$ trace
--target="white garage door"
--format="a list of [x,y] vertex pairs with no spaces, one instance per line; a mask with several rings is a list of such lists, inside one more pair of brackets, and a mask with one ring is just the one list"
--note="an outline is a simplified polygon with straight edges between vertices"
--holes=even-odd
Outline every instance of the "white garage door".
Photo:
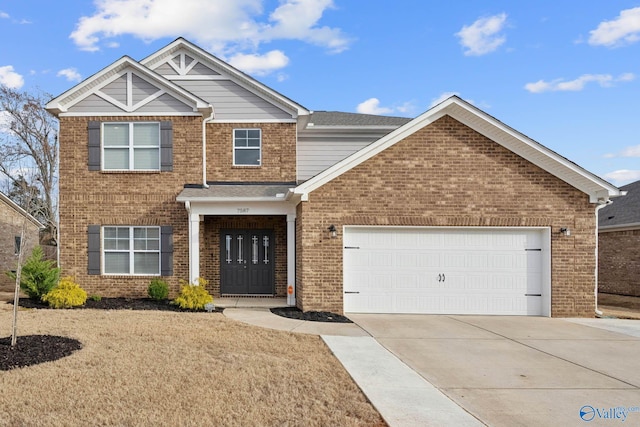
[[346,227],[344,231],[344,308],[345,312],[370,313],[485,314],[506,315],[548,315],[549,301],[547,260],[550,248],[547,229],[369,227]]

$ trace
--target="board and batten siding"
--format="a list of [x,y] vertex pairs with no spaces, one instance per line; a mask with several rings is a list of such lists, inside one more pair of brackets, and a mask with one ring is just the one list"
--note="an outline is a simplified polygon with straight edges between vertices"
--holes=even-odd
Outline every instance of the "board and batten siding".
[[264,120],[292,120],[292,114],[281,109],[238,85],[232,81],[224,80],[180,80],[176,79],[172,81],[202,99],[212,104],[215,111],[215,118],[218,120],[230,120],[228,121],[240,120],[244,121],[251,120],[259,121]]

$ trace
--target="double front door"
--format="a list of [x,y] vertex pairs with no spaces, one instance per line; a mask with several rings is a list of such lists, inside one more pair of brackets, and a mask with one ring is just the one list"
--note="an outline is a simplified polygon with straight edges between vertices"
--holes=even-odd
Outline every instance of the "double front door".
[[229,295],[274,295],[275,275],[274,242],[273,230],[228,229],[230,230],[221,230],[220,241],[220,267],[221,293]]

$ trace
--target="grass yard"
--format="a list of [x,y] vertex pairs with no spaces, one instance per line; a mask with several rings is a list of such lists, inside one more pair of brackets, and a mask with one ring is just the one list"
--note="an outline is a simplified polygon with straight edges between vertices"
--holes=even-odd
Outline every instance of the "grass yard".
[[[72,337],[82,342],[82,349],[63,359],[29,367],[0,372],[0,425],[33,426],[116,425],[125,426],[154,425],[189,426],[215,425],[225,426],[384,426],[382,419],[319,337],[257,328],[227,319],[221,314],[118,310],[87,310],[20,310],[18,321],[19,335],[45,334]],[[0,338],[10,335],[12,306],[0,301]]]

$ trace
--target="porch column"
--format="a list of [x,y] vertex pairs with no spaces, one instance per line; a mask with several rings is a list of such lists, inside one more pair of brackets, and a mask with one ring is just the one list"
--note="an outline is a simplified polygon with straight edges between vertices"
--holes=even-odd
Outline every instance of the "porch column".
[[[295,222],[296,214],[287,214],[287,304],[290,306],[296,306],[296,273],[295,268],[296,264],[295,253],[296,238],[295,231]],[[289,290],[290,287],[291,293]]]
[[200,233],[199,231],[200,215],[190,213],[189,216],[189,283],[193,284],[200,275],[199,270],[200,255],[199,250],[199,241]]

